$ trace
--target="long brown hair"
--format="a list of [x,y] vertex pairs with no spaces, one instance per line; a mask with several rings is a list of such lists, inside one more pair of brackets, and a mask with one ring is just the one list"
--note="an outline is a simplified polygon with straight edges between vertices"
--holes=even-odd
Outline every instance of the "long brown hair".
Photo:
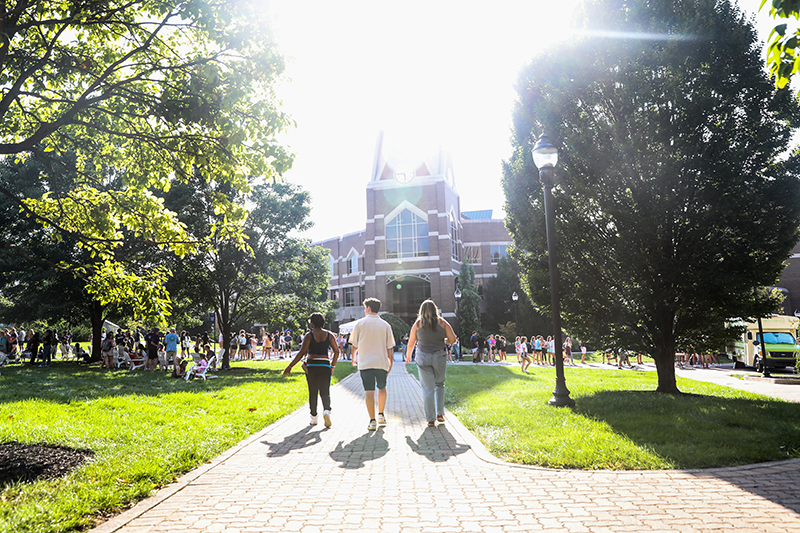
[[417,319],[421,324],[422,326],[432,331],[436,331],[438,324],[438,310],[435,303],[431,300],[427,298],[421,305],[419,310]]

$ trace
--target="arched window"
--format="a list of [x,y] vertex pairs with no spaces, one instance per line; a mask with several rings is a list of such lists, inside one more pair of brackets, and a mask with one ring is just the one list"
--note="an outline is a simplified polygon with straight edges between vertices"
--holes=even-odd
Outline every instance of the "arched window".
[[355,252],[349,259],[347,265],[347,274],[353,274],[359,272],[358,264],[358,260],[359,256]]
[[460,246],[458,242],[458,226],[454,216],[450,212],[449,219],[450,230],[451,248],[451,256],[453,260],[457,261],[461,261],[460,252]]
[[408,209],[404,210],[386,224],[386,259],[396,258],[423,257],[429,256],[429,248],[428,225],[424,219]]

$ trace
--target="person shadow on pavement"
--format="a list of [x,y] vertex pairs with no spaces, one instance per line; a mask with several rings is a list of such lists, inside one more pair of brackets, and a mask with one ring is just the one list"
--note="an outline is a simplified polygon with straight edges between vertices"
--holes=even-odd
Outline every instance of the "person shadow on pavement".
[[319,431],[310,432],[314,426],[308,426],[291,435],[286,436],[282,442],[274,443],[267,441],[260,442],[269,446],[270,450],[267,454],[268,457],[278,457],[287,455],[290,451],[305,448],[320,443],[322,439]]
[[406,436],[406,442],[413,452],[424,457],[432,462],[445,462],[451,458],[470,450],[470,445],[457,443],[455,438],[442,424],[437,427],[426,427],[416,443],[410,436]]
[[380,427],[375,431],[371,431],[363,435],[344,445],[342,440],[337,444],[336,448],[329,453],[330,457],[335,461],[339,463],[339,468],[350,469],[358,469],[366,466],[366,461],[370,461],[381,458],[389,452],[389,445],[384,436],[384,428]]

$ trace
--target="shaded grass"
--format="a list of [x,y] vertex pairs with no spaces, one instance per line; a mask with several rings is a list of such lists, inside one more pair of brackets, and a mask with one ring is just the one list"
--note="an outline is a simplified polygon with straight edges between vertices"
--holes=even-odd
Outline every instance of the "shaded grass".
[[[95,459],[61,479],[17,484],[0,488],[0,532],[56,532],[82,529],[94,525],[97,515],[111,515],[139,500],[281,417],[293,411],[308,400],[304,374],[297,369],[288,379],[281,376],[287,361],[237,363],[230,371],[218,372],[219,378],[204,381],[173,379],[165,372],[109,371],[57,361],[48,369],[14,366],[3,369],[0,392],[0,442],[44,443],[94,451]],[[336,367],[333,383],[354,371],[350,364]]]
[[[469,365],[448,365],[446,385],[446,405],[465,426],[478,436],[492,454],[506,461],[557,468],[602,469],[675,469],[720,467],[800,457],[800,405],[711,384],[678,378],[678,387],[688,394],[677,396],[656,394],[657,378],[655,372],[583,369],[565,369],[566,383],[576,404],[576,409],[553,408],[547,404],[555,384],[554,369],[532,367],[528,376],[515,367],[481,367]],[[416,375],[416,365],[408,365],[409,371]]]

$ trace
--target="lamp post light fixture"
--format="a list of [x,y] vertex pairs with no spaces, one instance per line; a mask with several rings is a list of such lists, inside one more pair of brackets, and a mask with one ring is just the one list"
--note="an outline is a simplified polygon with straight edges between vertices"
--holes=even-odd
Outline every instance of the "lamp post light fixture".
[[552,194],[554,168],[558,160],[558,150],[552,143],[546,133],[542,133],[532,150],[534,162],[539,171],[539,177],[543,187],[544,199],[551,293],[551,308],[553,320],[554,352],[556,375],[556,383],[553,396],[549,401],[550,405],[558,407],[573,407],[575,402],[569,395],[565,380],[563,364],[563,354],[561,329],[559,281],[556,252],[557,245],[554,224],[554,208]]
[[515,336],[519,336],[518,327],[517,306],[517,302],[519,298],[519,297],[515,290],[512,294],[512,300],[514,303],[515,328]]

